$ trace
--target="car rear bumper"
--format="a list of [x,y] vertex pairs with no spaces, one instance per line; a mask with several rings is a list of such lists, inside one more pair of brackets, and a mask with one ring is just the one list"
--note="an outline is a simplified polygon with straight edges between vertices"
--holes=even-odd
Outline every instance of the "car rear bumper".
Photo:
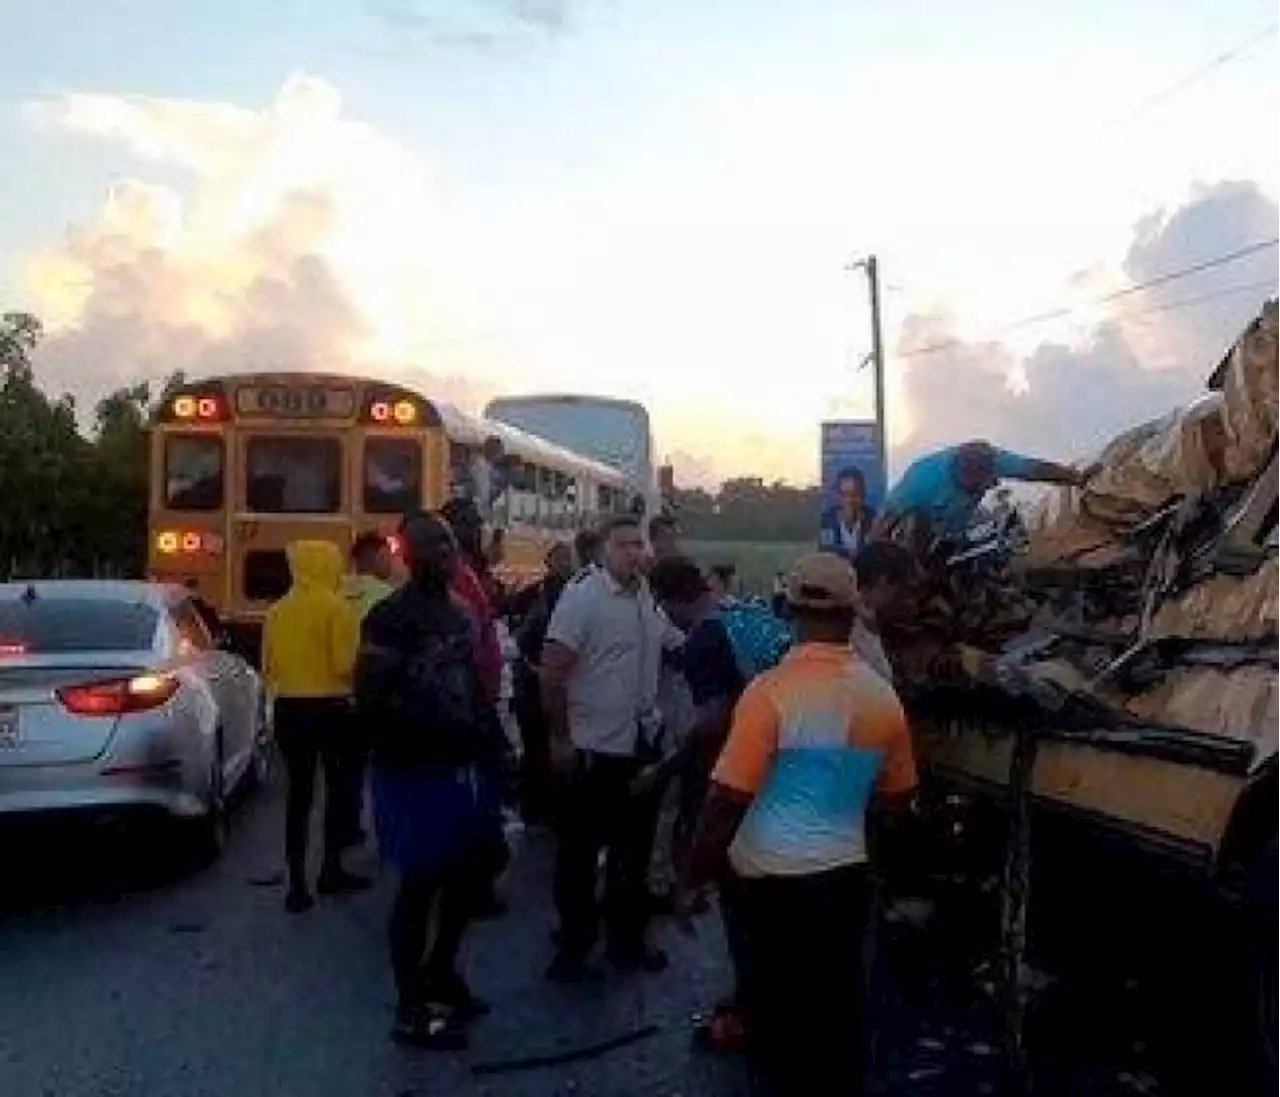
[[19,816],[27,817],[50,816],[65,814],[80,817],[107,817],[145,812],[155,812],[178,817],[194,817],[203,813],[204,806],[200,798],[183,784],[181,767],[177,762],[126,769],[102,768],[100,764],[50,767],[37,766],[0,769],[0,822],[8,822]]

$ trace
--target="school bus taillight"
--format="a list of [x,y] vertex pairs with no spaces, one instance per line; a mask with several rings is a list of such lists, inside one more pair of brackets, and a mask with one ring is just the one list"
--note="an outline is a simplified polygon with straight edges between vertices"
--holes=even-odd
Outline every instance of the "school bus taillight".
[[417,421],[418,411],[416,404],[408,400],[398,400],[396,401],[375,401],[369,407],[369,416],[372,421],[379,424],[393,424],[403,426],[411,425]]
[[181,395],[174,398],[171,406],[174,417],[178,420],[204,422],[219,422],[223,417],[222,403],[217,397],[211,396],[198,397],[190,395]]
[[392,416],[397,425],[408,425],[414,423],[417,417],[417,407],[410,401],[402,400],[396,402],[392,408]]
[[166,530],[157,534],[155,542],[157,552],[162,555],[191,554],[204,553],[217,554],[221,552],[223,545],[223,539],[219,534],[202,531],[188,531]]

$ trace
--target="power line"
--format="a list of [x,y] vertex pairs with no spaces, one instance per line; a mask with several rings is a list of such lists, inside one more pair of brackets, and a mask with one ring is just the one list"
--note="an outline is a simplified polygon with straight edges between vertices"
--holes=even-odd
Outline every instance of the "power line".
[[1255,293],[1260,290],[1270,290],[1275,293],[1277,286],[1275,278],[1250,283],[1227,287],[1188,298],[1156,304],[1145,308],[1118,313],[1116,319],[1129,320],[1150,314],[1176,310],[1225,297],[1243,293]]
[[[1066,318],[1088,308],[1108,304],[1148,289],[1188,277],[1195,274],[1234,262],[1280,244],[1280,236],[1263,241],[1259,241],[1228,253],[1178,269],[1100,296],[1082,305],[1064,306],[1030,315],[1000,326],[990,331],[983,337],[984,341],[1027,327],[1054,320]],[[956,337],[950,337],[896,353],[895,358],[904,359],[925,356],[949,349],[966,341]]]
[[1256,45],[1280,31],[1280,20],[1270,24],[1257,33],[1229,48],[1165,88],[1148,97],[1137,105],[1125,120],[1129,120],[1167,101],[1220,68],[1244,58]]

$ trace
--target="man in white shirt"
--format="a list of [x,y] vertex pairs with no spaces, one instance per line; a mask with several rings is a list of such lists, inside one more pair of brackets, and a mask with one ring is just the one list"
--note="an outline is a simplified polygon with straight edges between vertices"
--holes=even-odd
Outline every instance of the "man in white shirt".
[[559,803],[560,844],[555,875],[555,899],[561,920],[560,950],[547,975],[555,981],[576,982],[584,978],[586,957],[595,942],[599,921],[596,894],[597,861],[602,848],[607,856],[605,913],[610,957],[618,967],[656,971],[666,967],[666,956],[645,941],[649,912],[645,885],[656,811],[654,794],[632,795],[629,787],[648,756],[660,749],[661,715],[657,704],[659,672],[664,649],[678,646],[682,639],[655,603],[640,573],[645,544],[637,519],[620,515],[603,527],[601,566],[581,571],[564,590],[548,625],[542,655],[541,672],[553,763],[566,782]]

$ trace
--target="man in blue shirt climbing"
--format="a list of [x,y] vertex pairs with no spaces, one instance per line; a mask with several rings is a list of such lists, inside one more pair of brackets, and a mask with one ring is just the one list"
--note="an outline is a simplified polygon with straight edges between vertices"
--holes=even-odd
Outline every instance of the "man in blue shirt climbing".
[[999,448],[985,441],[972,441],[938,451],[918,459],[909,466],[892,490],[881,509],[877,524],[879,529],[886,530],[908,515],[915,514],[927,518],[935,533],[941,536],[953,536],[963,532],[986,493],[1005,479],[1039,483],[1081,486],[1088,480],[1091,470],[1082,471],[1058,463],[1026,457]]

